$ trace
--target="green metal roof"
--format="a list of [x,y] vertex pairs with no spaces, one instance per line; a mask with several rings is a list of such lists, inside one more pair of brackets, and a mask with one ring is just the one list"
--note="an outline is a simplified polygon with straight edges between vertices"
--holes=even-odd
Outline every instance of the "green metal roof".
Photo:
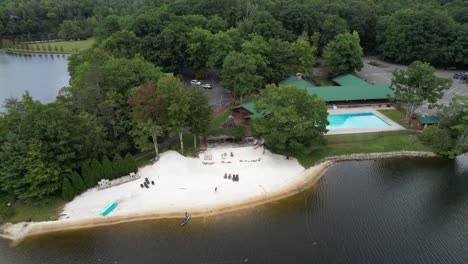
[[247,110],[253,114],[250,115],[246,117],[252,118],[263,117],[271,113],[267,111],[263,111],[259,112],[255,110],[255,101],[249,101],[242,104],[236,106],[231,109],[234,109],[243,108]]
[[438,118],[433,116],[418,116],[417,119],[418,120],[420,124],[426,125],[434,124],[438,124],[439,122]]
[[294,85],[300,88],[303,88],[307,90],[308,94],[317,94],[319,97],[328,102],[339,101],[353,101],[362,100],[385,99],[394,95],[393,91],[386,85],[378,84],[380,85],[373,85],[351,74],[346,74],[333,79],[333,81],[341,85],[342,86],[324,86],[318,87],[314,86],[309,82],[305,80],[297,80],[294,75],[278,84],[283,85]]
[[342,86],[355,86],[362,85],[367,86],[365,85],[370,85],[369,83],[353,75],[349,74],[345,74],[337,77],[333,79],[334,82]]

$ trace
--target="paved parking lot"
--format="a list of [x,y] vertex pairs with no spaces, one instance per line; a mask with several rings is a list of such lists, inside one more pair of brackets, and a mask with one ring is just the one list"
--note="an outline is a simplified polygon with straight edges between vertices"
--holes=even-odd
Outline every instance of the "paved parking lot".
[[[407,66],[395,64],[390,63],[382,61],[375,57],[363,57],[364,67],[357,75],[371,83],[382,84],[386,84],[390,85],[392,77],[392,71],[395,69],[406,69]],[[461,95],[468,96],[468,83],[465,81],[461,81],[456,79],[452,79],[453,75],[463,71],[445,70],[436,70],[436,75],[442,77],[448,78],[453,80],[452,87],[446,91],[443,97],[438,102],[439,104],[443,104],[445,105],[450,103],[452,97],[457,94]],[[416,113],[421,114],[429,115],[433,114],[438,110],[434,109],[429,109],[426,104],[416,110]],[[370,65],[367,62],[372,60],[376,60],[382,65],[378,67]]]
[[[201,87],[199,89],[203,90],[209,99],[209,105],[214,108],[218,107],[222,107],[228,104],[230,100],[231,94],[227,90],[222,87],[221,83],[221,79],[215,71],[210,71],[206,80],[198,80],[205,84],[210,84],[212,88],[210,89],[205,89]],[[194,79],[194,75],[187,71],[184,75],[184,80],[188,87],[192,87],[190,81]]]

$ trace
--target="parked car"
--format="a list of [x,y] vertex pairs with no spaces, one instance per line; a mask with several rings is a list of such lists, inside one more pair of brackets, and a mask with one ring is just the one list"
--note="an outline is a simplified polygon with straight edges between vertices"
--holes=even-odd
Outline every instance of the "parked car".
[[203,84],[200,86],[206,89],[212,89],[211,85],[209,84]]
[[196,80],[192,80],[191,83],[193,85],[201,85],[201,81]]

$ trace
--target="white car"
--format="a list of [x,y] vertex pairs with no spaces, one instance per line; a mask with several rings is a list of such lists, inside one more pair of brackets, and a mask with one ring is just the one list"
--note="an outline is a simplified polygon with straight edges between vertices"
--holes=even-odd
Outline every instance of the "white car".
[[206,89],[211,89],[212,88],[210,84],[203,84],[200,86]]
[[192,80],[191,83],[193,85],[201,85],[201,81],[196,80]]

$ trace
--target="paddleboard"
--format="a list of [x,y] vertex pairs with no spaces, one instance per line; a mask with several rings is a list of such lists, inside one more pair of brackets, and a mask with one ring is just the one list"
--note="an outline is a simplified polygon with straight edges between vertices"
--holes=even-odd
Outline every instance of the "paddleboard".
[[190,219],[191,218],[191,214],[188,214],[187,217],[183,218],[185,219],[179,224],[182,226],[186,224]]

